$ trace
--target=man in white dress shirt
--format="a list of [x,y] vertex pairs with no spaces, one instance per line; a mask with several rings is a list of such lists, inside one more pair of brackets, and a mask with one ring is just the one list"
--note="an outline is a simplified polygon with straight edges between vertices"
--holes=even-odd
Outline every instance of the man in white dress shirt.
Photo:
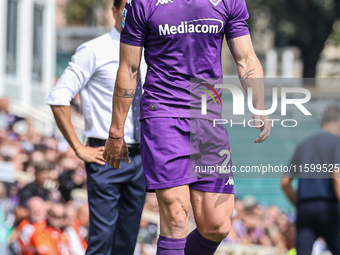
[[[47,102],[51,107],[59,128],[79,158],[85,161],[87,176],[87,183],[90,215],[89,239],[86,254],[107,255],[119,254],[126,255],[133,254],[139,228],[140,219],[145,197],[145,183],[141,160],[139,142],[139,116],[138,99],[130,110],[124,127],[125,137],[129,147],[130,165],[122,161],[120,170],[114,169],[103,159],[102,155],[110,126],[112,113],[112,95],[119,63],[120,35],[123,11],[127,0],[114,0],[112,11],[116,24],[109,33],[85,43],[80,46],[49,96]],[[88,145],[84,147],[79,140],[71,123],[70,102],[78,92],[80,92],[82,108],[85,120],[85,129],[84,134],[88,139]],[[140,94],[142,82],[140,78],[139,85]],[[141,72],[145,71],[142,65]]]

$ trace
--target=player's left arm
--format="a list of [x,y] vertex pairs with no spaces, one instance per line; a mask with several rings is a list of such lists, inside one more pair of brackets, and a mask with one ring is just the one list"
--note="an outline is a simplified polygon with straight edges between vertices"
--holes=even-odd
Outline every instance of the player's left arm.
[[[240,81],[246,93],[248,92],[248,88],[252,88],[252,100],[254,108],[258,110],[265,110],[264,98],[265,100],[263,77],[263,72],[262,67],[254,51],[250,35],[248,34],[238,37],[229,39],[227,42],[231,53],[236,64]],[[269,137],[271,129],[271,122],[267,115],[261,115],[259,116],[254,114],[252,119],[259,119],[263,121],[263,123],[260,121],[255,121],[255,126],[259,126],[257,128],[261,130],[260,136],[253,141],[256,143],[261,143]]]
[[128,156],[128,152],[126,144],[124,140],[124,124],[131,104],[134,97],[139,75],[139,70],[143,47],[129,45],[127,44],[121,43],[120,48],[120,63],[113,95],[112,118],[111,126],[109,132],[109,137],[106,143],[103,158],[114,168],[119,168],[122,157],[126,163],[130,163]]

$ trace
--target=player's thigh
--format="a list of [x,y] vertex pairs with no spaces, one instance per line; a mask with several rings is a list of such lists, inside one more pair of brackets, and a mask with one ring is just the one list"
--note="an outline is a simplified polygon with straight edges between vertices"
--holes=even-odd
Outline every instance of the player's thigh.
[[195,220],[197,225],[197,227],[201,234],[205,233],[208,234],[212,234],[222,232],[229,232],[231,224],[231,217],[233,212],[234,206],[234,194],[218,193],[206,192],[198,190],[190,189],[191,201],[194,213]]
[[[161,233],[163,229],[163,231],[168,232],[168,231],[172,232],[181,229],[180,232],[187,228],[188,222],[188,215],[190,203],[190,191],[188,185],[183,185],[170,188],[162,189],[157,189],[156,192],[159,207],[161,227]],[[167,235],[170,233],[162,233]]]

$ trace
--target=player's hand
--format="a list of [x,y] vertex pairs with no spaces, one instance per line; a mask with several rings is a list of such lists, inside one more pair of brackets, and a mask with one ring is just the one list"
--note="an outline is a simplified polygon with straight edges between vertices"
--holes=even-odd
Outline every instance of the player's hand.
[[126,163],[130,165],[130,160],[128,156],[128,149],[125,141],[124,138],[116,139],[108,138],[105,145],[105,148],[103,156],[107,163],[113,168],[121,169],[120,168],[120,164],[122,157]]
[[98,147],[82,146],[76,149],[76,155],[82,160],[89,163],[95,163],[101,165],[105,165],[105,161],[103,157],[104,147],[105,146]]
[[[259,137],[254,140],[254,143],[261,143],[263,142],[270,136],[271,128],[272,123],[267,115],[257,115],[253,114],[254,124],[258,130],[259,129],[261,131],[259,135]],[[262,126],[262,122],[258,120],[262,120],[263,121],[263,125]]]

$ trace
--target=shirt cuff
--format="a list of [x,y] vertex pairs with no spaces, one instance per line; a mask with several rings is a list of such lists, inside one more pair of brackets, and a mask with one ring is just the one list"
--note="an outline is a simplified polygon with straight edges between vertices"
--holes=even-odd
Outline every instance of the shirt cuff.
[[226,33],[226,36],[227,40],[242,36],[246,35],[250,33],[248,29],[240,31],[239,31],[232,33]]
[[50,95],[46,102],[47,105],[55,105],[66,106],[70,106],[70,101],[56,97],[55,97],[51,95]]
[[130,39],[127,39],[121,38],[120,41],[122,43],[134,46],[144,47],[144,43],[146,42],[142,41],[134,41]]

